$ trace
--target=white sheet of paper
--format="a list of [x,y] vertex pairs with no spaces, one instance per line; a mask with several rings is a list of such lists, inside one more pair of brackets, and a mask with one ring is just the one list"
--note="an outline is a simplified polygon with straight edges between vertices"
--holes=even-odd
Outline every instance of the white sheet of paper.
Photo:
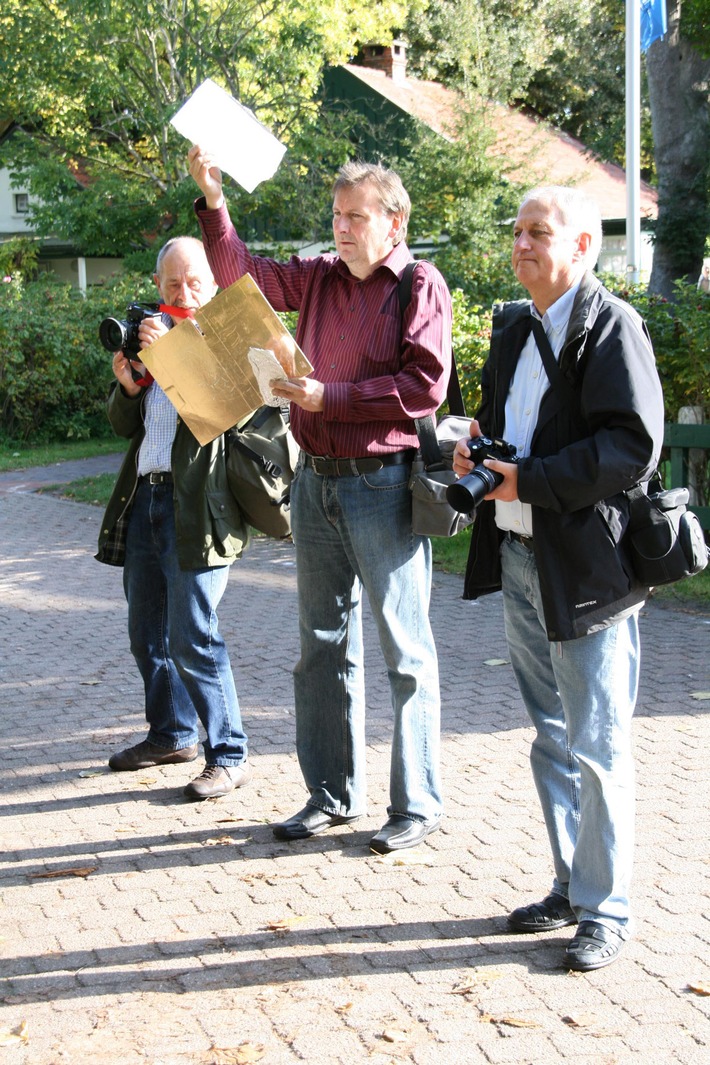
[[276,407],[284,405],[287,401],[274,395],[271,389],[271,383],[276,380],[288,380],[287,376],[283,368],[272,351],[262,348],[250,347],[247,354],[257,382],[264,404]]
[[212,154],[219,168],[232,176],[250,194],[260,182],[273,176],[287,148],[249,110],[210,79],[206,79],[172,118],[170,123],[193,144],[198,144]]

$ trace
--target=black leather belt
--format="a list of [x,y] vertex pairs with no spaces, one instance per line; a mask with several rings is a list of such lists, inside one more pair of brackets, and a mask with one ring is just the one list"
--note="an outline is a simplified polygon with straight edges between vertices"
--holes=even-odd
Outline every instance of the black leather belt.
[[154,485],[171,484],[173,481],[172,473],[168,471],[160,471],[158,472],[152,472],[143,476],[140,479],[148,482],[149,484]]
[[412,461],[416,453],[414,448],[396,452],[384,453],[374,456],[367,456],[359,458],[332,458],[320,456],[312,456],[302,451],[303,463],[313,469],[315,473],[324,476],[357,476],[367,473],[374,472],[386,466],[404,464]]
[[533,552],[533,539],[530,537],[524,536],[512,531],[507,531],[506,535],[508,539],[519,543],[529,551]]

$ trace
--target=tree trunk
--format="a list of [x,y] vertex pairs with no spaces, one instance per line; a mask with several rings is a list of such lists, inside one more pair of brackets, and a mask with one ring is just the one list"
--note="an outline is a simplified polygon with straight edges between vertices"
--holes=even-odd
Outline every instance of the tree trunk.
[[656,167],[658,178],[659,212],[656,228],[653,265],[649,287],[651,291],[672,299],[674,280],[684,279],[695,284],[700,274],[706,237],[710,229],[708,186],[710,175],[710,60],[702,58],[682,37],[680,30],[681,0],[668,0],[668,31],[664,38],[653,42],[646,54],[646,61]]

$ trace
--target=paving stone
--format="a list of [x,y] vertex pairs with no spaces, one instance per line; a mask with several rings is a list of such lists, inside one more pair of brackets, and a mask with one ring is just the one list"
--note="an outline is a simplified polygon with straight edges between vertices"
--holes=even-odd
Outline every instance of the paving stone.
[[[710,690],[710,616],[649,602],[642,615],[642,674],[635,726],[638,796],[634,899],[639,930],[616,965],[589,975],[569,974],[561,961],[571,929],[536,937],[512,934],[505,917],[516,905],[543,897],[551,882],[550,857],[527,758],[532,735],[509,666],[486,666],[486,659],[506,657],[500,595],[465,604],[459,578],[437,572],[431,607],[442,677],[442,759],[447,808],[442,828],[400,864],[371,855],[368,841],[386,819],[391,713],[387,678],[369,616],[364,623],[368,674],[368,814],[352,825],[294,845],[275,841],[269,824],[292,814],[307,799],[295,753],[291,668],[297,659],[294,547],[259,538],[232,569],[219,620],[230,648],[255,772],[253,785],[220,800],[189,804],[181,793],[202,762],[129,773],[109,772],[108,755],[145,735],[138,677],[129,652],[120,572],[93,561],[100,512],[33,491],[45,475],[57,484],[61,470],[0,477],[0,626],[5,652],[0,667],[4,743],[0,779],[0,897],[2,977],[0,1031],[27,1023],[28,1041],[9,1052],[17,1065],[202,1065],[212,1048],[262,1047],[265,1065],[307,1061],[317,1065],[372,1063],[578,1065],[704,1065],[710,1058],[710,998],[698,993],[710,984],[710,882],[708,817],[710,714],[693,692]],[[44,532],[42,549],[28,548],[28,529]],[[462,645],[460,634],[476,631],[474,646]],[[88,467],[71,464],[68,480]]]

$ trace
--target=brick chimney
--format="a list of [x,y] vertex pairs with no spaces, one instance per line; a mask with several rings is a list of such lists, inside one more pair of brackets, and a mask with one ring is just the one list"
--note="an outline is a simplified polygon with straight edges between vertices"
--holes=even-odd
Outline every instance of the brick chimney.
[[361,52],[355,61],[359,65],[374,69],[381,70],[397,84],[403,84],[406,79],[406,43],[402,40],[395,40],[388,46],[369,44],[362,47]]

